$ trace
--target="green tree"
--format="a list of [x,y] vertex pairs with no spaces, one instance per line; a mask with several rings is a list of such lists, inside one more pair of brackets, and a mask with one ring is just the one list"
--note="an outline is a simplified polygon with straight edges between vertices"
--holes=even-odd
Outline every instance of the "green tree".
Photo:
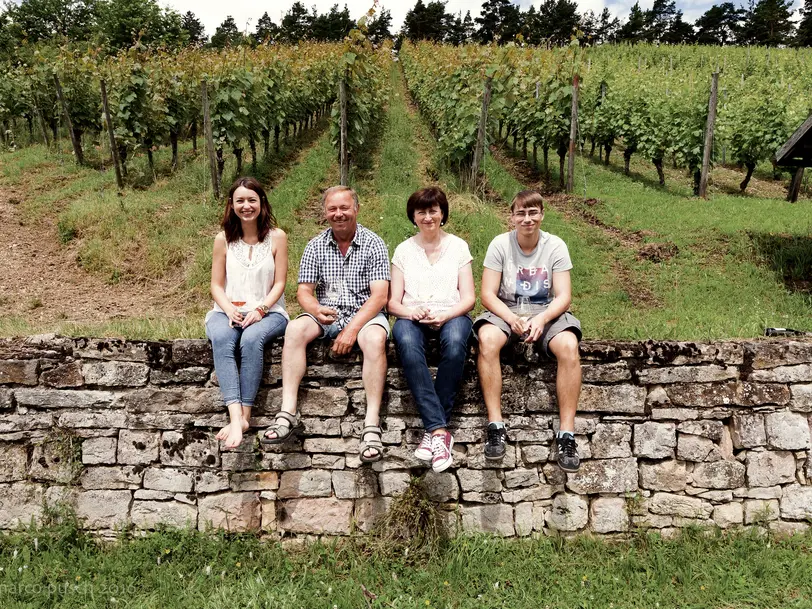
[[620,28],[620,22],[617,17],[613,17],[607,8],[604,8],[600,16],[595,37],[595,43],[602,43],[614,41]]
[[675,44],[692,43],[695,38],[694,26],[687,22],[683,21],[683,12],[678,10],[671,21],[667,30],[660,41],[669,44]]
[[573,0],[544,0],[540,5],[537,22],[538,34],[542,41],[549,41],[554,44],[563,45],[568,44],[572,36],[578,28],[581,19],[577,12],[577,3]]
[[96,0],[22,0],[19,5],[8,4],[8,17],[13,26],[10,30],[16,38],[36,42],[56,37],[79,41],[89,40],[95,27],[99,5]]
[[736,8],[732,2],[725,2],[719,5],[714,5],[698,18],[695,24],[697,29],[696,42],[700,44],[724,46],[733,42],[739,35],[741,15],[743,11]]
[[176,46],[186,41],[185,33],[182,27],[182,19],[177,12],[170,10],[164,11],[155,0],[110,0],[100,5],[98,17],[98,29],[100,36],[107,40],[108,46],[113,50],[127,49],[139,42],[144,45],[161,45]]
[[367,28],[367,36],[373,43],[378,44],[384,40],[392,38],[391,28],[392,22],[391,12],[383,8],[380,13],[376,13],[368,23]]
[[643,40],[645,36],[645,32],[646,18],[644,13],[640,8],[638,0],[631,8],[629,16],[626,22],[618,29],[618,40],[634,44],[635,43]]
[[476,37],[479,42],[487,44],[494,41],[503,42],[511,42],[521,30],[522,18],[519,8],[508,0],[485,0],[481,7],[480,16],[474,19],[479,26]]
[[433,1],[426,5],[421,0],[417,0],[415,6],[406,14],[402,30],[405,36],[412,41],[424,39],[439,42],[444,41],[449,30],[449,25],[453,20],[453,16],[445,12],[445,3],[440,1]]
[[741,33],[740,42],[748,44],[756,44],[768,46],[776,46],[788,44],[792,38],[794,26],[791,20],[793,0],[760,0],[755,4],[750,6],[744,17],[744,25]]
[[676,13],[676,6],[674,0],[654,0],[653,4],[651,9],[645,11],[645,32],[644,36],[646,41],[651,42],[657,42],[662,41],[669,29],[672,21]]
[[211,38],[211,46],[214,48],[224,48],[230,46],[236,46],[240,44],[242,36],[233,17],[229,15],[216,29],[214,34]]
[[355,26],[355,22],[351,18],[346,4],[343,10],[339,10],[337,4],[334,4],[329,12],[319,16],[314,5],[311,19],[311,32],[308,37],[315,40],[324,41],[341,41],[350,31]]
[[185,30],[189,43],[197,45],[206,43],[207,39],[205,32],[205,28],[202,22],[191,11],[187,11],[182,17],[181,22],[181,27]]
[[807,47],[812,46],[812,0],[805,0],[804,8],[801,9],[802,19],[799,25],[795,42],[796,46],[803,46]]
[[288,42],[295,43],[305,39],[310,35],[312,23],[311,17],[302,2],[296,1],[291,7],[282,19],[280,27],[280,37]]

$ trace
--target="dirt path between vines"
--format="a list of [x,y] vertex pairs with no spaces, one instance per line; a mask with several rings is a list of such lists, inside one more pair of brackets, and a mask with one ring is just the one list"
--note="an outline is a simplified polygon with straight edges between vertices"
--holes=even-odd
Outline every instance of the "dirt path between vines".
[[0,186],[0,305],[3,316],[22,316],[35,326],[58,322],[95,323],[130,317],[170,317],[176,310],[167,295],[172,289],[169,281],[155,281],[140,286],[129,283],[111,284],[84,271],[76,262],[77,245],[62,246],[60,242],[54,217],[43,215],[36,219],[25,218],[19,202],[27,194],[14,187]]

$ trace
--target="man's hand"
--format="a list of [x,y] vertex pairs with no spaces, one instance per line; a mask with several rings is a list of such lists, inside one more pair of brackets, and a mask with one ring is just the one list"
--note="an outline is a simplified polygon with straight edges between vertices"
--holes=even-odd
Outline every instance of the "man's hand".
[[332,351],[337,355],[345,355],[349,353],[356,342],[358,331],[353,329],[348,326],[343,329],[335,338],[332,347]]
[[527,326],[526,322],[523,318],[519,316],[514,314],[512,319],[509,322],[511,330],[518,336],[523,336],[527,330]]
[[330,307],[324,306],[319,306],[314,316],[318,322],[324,325],[331,325],[336,321],[338,313],[336,309]]
[[430,327],[435,330],[439,330],[450,318],[447,311],[441,311],[436,313],[428,313],[424,318],[420,320],[420,323],[426,324]]
[[547,323],[547,321],[545,313],[539,313],[530,320],[527,330],[528,334],[524,342],[535,342],[539,339],[544,328]]

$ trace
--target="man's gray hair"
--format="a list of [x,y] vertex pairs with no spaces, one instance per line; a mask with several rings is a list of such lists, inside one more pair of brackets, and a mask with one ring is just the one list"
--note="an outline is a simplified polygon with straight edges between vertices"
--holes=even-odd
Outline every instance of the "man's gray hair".
[[347,192],[351,193],[352,198],[356,207],[359,207],[359,199],[357,194],[354,190],[347,186],[340,185],[327,188],[323,193],[321,199],[321,204],[323,208],[329,196],[333,194],[343,192]]

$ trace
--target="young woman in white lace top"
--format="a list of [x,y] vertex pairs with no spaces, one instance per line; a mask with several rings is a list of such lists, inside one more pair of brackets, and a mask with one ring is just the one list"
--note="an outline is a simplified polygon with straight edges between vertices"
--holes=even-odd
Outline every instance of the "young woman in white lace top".
[[[249,428],[251,411],[263,373],[265,344],[284,334],[289,318],[285,309],[284,292],[287,273],[288,247],[286,234],[278,227],[266,194],[260,183],[250,176],[236,179],[230,188],[222,223],[223,230],[215,237],[211,277],[211,292],[215,305],[205,318],[206,334],[211,341],[217,377],[229,416],[229,423],[218,432],[217,439],[223,441],[226,448],[236,448],[242,441],[243,433]],[[236,356],[237,348],[240,353],[240,365],[238,370]]]

